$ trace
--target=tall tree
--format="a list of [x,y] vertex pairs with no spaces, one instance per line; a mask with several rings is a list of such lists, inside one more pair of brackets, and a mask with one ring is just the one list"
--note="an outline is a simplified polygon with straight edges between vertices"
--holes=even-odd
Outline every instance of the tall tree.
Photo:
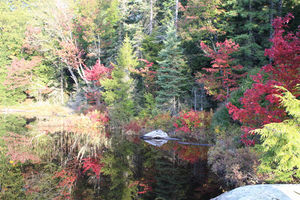
[[209,57],[213,59],[211,62],[212,65],[211,68],[203,68],[209,74],[205,74],[197,73],[200,77],[197,81],[200,83],[204,84],[208,94],[212,95],[216,100],[221,101],[227,100],[231,91],[236,90],[238,86],[238,79],[242,77],[244,74],[238,74],[237,71],[243,68],[241,65],[234,65],[233,63],[234,59],[231,56],[231,54],[239,50],[239,45],[230,40],[226,40],[221,43],[217,42],[216,45],[217,51],[215,51],[202,42],[200,44],[203,50],[207,55]]
[[121,123],[124,121],[128,121],[131,116],[133,115],[134,109],[131,93],[133,89],[133,81],[130,75],[130,71],[136,67],[138,63],[136,58],[133,53],[133,48],[130,42],[130,38],[126,36],[124,40],[123,44],[119,51],[117,59],[117,64],[113,66],[114,68],[111,74],[111,79],[107,79],[102,81],[102,85],[104,86],[105,90],[103,94],[105,102],[112,108],[112,114],[115,118],[117,123]]
[[158,62],[159,66],[157,73],[157,84],[159,88],[156,99],[158,105],[162,110],[169,111],[174,114],[178,112],[180,108],[180,104],[183,100],[183,98],[187,84],[186,81],[185,71],[187,70],[185,60],[183,54],[183,50],[180,45],[181,43],[176,33],[174,23],[170,23],[167,30],[166,39],[164,42],[164,47],[159,53],[159,57],[161,61]]
[[279,1],[280,0],[260,0],[256,1],[252,0],[246,0],[244,1],[229,1],[222,7],[228,12],[224,12],[222,18],[228,22],[226,28],[226,37],[232,39],[236,42],[240,44],[240,51],[236,53],[237,62],[247,68],[251,68],[264,65],[268,62],[267,58],[264,55],[264,49],[269,48],[271,44],[269,40],[272,35],[272,29],[271,22],[278,14],[275,8]]

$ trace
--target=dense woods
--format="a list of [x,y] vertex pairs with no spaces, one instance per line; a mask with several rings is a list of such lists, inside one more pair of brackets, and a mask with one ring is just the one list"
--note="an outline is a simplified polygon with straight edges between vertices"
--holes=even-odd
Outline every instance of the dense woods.
[[[299,183],[300,179],[300,89],[300,2],[295,0],[120,0],[1,0],[0,6],[0,199],[196,199],[197,181],[201,179],[200,166],[207,161],[208,168],[218,180],[218,187],[215,191],[231,189],[242,185],[265,183]],[[195,142],[213,145],[206,148],[169,142],[162,145],[160,149],[141,142],[139,136],[156,129],[160,129],[172,136]],[[213,187],[202,184],[202,199],[214,197]],[[211,177],[206,179],[216,186]]]

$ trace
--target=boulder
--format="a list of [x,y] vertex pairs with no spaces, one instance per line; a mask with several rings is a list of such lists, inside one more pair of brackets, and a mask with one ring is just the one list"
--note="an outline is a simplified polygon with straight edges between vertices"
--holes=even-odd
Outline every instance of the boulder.
[[212,199],[213,200],[300,200],[300,184],[263,184],[259,185],[251,185],[240,187],[222,194]]

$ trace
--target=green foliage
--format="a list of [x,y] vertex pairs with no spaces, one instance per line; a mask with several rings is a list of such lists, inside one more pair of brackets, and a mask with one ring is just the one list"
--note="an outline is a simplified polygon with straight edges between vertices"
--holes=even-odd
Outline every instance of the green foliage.
[[22,47],[25,36],[26,25],[29,20],[29,14],[27,9],[25,8],[22,0],[12,1],[5,0],[0,2],[0,64],[0,104],[3,105],[14,104],[21,101],[25,99],[25,94],[20,89],[14,90],[9,90],[3,83],[6,78],[7,68],[11,63],[12,59],[15,57],[22,57]]
[[247,68],[252,68],[256,66],[261,66],[266,64],[267,60],[264,54],[264,49],[270,46],[269,38],[270,38],[271,27],[270,18],[275,18],[279,6],[278,1],[270,1],[260,0],[254,1],[250,0],[238,1],[234,0],[225,2],[222,6],[228,12],[224,12],[222,18],[227,21],[225,28],[227,38],[231,38],[240,45],[240,51],[235,54],[236,62]]
[[155,116],[158,112],[156,108],[156,104],[155,99],[151,93],[145,93],[144,96],[145,100],[145,104],[143,109],[140,111],[139,116],[139,117],[144,118],[151,117]]
[[173,162],[173,163],[168,159],[165,157],[161,156],[157,156],[155,162],[155,167],[157,171],[155,178],[156,182],[154,190],[155,190],[156,195],[157,199],[185,199],[187,195],[187,192],[189,188],[189,185],[187,184],[189,180],[184,174],[185,169],[178,166]]
[[161,50],[163,46],[163,44],[157,41],[158,33],[159,32],[155,31],[150,35],[146,36],[145,37],[142,43],[141,48],[143,54],[143,58],[149,61],[154,63],[154,69],[156,69],[158,68],[157,64],[158,65],[157,61],[159,60],[159,53]]
[[228,127],[232,126],[232,121],[230,116],[228,112],[228,110],[225,105],[223,105],[217,109],[212,118],[212,122],[211,125],[212,129],[214,129],[218,127],[220,130],[220,128],[225,129],[230,128]]
[[2,148],[0,154],[0,187],[2,190],[0,193],[0,199],[26,199],[25,192],[25,184],[24,179],[21,172],[19,163],[16,165],[15,163],[11,161],[10,163],[9,159],[5,156],[5,150],[4,152]]
[[171,111],[172,115],[178,112],[180,108],[180,104],[183,100],[185,91],[187,86],[187,79],[185,75],[186,67],[186,63],[183,54],[183,50],[180,45],[180,41],[176,34],[174,23],[170,23],[168,27],[166,38],[164,42],[164,47],[159,53],[159,57],[161,61],[158,62],[160,67],[157,72],[157,84],[159,88],[156,99],[157,105],[159,108],[165,111]]
[[[277,95],[281,100],[281,105],[284,106],[287,112],[290,116],[288,119],[280,123],[271,123],[266,125],[261,129],[256,129],[254,132],[261,135],[262,144],[257,146],[257,150],[261,153],[261,163],[259,167],[260,172],[265,173],[271,174],[271,181],[279,181],[290,182],[294,180],[300,178],[300,136],[299,138],[300,128],[299,126],[300,122],[300,101],[294,96],[289,91],[282,87],[278,87],[279,89],[284,91],[282,96]],[[298,90],[299,92],[299,85]]]
[[133,196],[136,192],[135,186],[130,186],[131,183],[133,183],[133,175],[131,167],[130,169],[131,164],[130,159],[133,154],[134,146],[132,143],[125,141],[120,138],[114,137],[112,142],[113,146],[110,152],[107,152],[103,158],[102,161],[105,165],[102,170],[103,174],[110,177],[110,183],[108,192],[106,194],[102,194],[105,196],[104,199],[114,199],[131,200]]
[[123,45],[119,51],[117,62],[118,63],[114,68],[111,75],[111,79],[107,79],[101,82],[104,87],[105,91],[103,94],[104,99],[107,104],[112,107],[112,113],[114,120],[120,123],[123,121],[127,121],[133,116],[134,112],[134,107],[132,99],[131,93],[133,89],[133,81],[130,76],[130,71],[136,67],[138,63],[136,59],[133,54],[133,48],[128,37],[125,37]]
[[0,199],[26,199],[25,192],[25,187],[24,189],[25,184],[24,179],[21,172],[21,165],[9,160],[9,159],[6,155],[7,150],[6,145],[3,139],[7,134],[9,132],[14,132],[19,133],[24,131],[26,129],[24,128],[25,120],[15,116],[0,116],[0,187],[2,190],[0,193]]

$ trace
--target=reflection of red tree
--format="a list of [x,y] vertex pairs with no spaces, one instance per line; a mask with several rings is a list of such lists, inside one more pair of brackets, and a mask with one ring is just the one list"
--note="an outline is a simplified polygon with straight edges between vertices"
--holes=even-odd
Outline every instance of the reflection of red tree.
[[191,163],[194,163],[198,161],[199,159],[204,160],[207,158],[207,153],[208,149],[207,147],[203,147],[188,145],[181,145],[176,151],[177,154],[180,159],[187,161]]
[[98,156],[98,158],[93,158],[90,157],[82,159],[83,163],[83,173],[84,173],[90,169],[94,172],[98,180],[100,177],[101,170],[104,165],[100,160]]
[[26,161],[31,161],[34,163],[38,163],[40,162],[40,158],[38,156],[28,150],[32,148],[32,139],[31,137],[27,137],[24,135],[13,133],[12,132],[7,134],[9,135],[2,138],[6,142],[8,150],[7,154],[10,158],[11,161],[19,162],[23,163]]
[[78,172],[79,162],[77,159],[73,159],[67,163],[67,167],[55,173],[54,178],[59,178],[60,180],[60,181],[57,187],[61,189],[60,196],[56,197],[55,200],[70,199],[72,199],[72,196],[71,196],[73,188],[74,188],[79,175]]
[[207,157],[208,147],[199,146],[195,145],[186,145],[180,144],[176,142],[169,142],[167,143],[160,148],[167,151],[175,151],[175,152],[179,159],[193,163],[197,162],[199,160],[207,160]]

